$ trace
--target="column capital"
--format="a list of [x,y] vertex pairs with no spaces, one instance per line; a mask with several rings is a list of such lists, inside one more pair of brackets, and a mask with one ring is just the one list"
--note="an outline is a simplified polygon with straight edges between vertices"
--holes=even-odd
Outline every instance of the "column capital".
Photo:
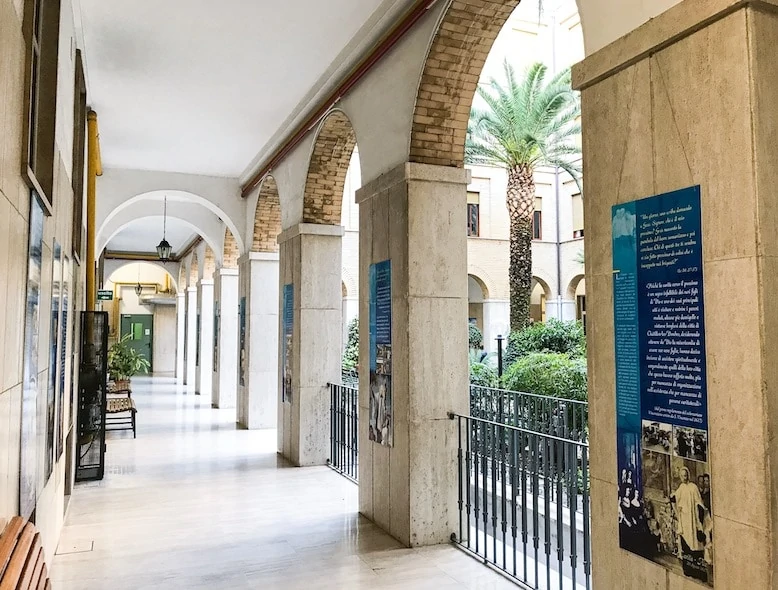
[[739,10],[750,7],[766,9],[774,12],[778,4],[775,0],[713,0],[705,2],[691,0],[682,1],[620,38],[592,54],[572,68],[572,87],[577,90],[583,90],[611,76],[662,49],[680,41]]
[[203,280],[199,281],[199,286],[208,286],[213,287],[214,285],[214,280],[212,279],[201,279]]
[[300,235],[316,235],[323,236],[342,237],[345,231],[343,226],[337,225],[316,224],[306,223],[300,223],[285,230],[279,235],[277,240],[278,244],[282,244]]
[[470,171],[463,168],[459,168],[410,162],[406,162],[366,183],[357,191],[355,200],[358,204],[398,184],[411,181],[450,184],[468,185],[470,181]]
[[185,299],[186,295],[186,293],[185,291],[181,291],[176,294],[177,299],[178,298],[181,299]]
[[221,268],[218,272],[220,277],[231,276],[237,276],[239,275],[239,271],[236,267],[235,269],[231,268]]
[[187,293],[192,294],[197,294],[197,287],[195,286],[191,286],[187,288]]
[[280,259],[280,254],[277,252],[248,252],[248,253],[240,257],[238,261],[239,266],[244,264],[248,262],[259,261],[263,261],[278,262]]

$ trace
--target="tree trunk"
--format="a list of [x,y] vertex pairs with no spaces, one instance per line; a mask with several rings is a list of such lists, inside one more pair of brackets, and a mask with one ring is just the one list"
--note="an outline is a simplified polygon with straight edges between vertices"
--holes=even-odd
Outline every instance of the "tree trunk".
[[510,250],[509,273],[510,301],[510,321],[511,331],[521,330],[530,323],[530,306],[532,286],[532,257],[533,221],[535,194],[535,186],[532,167],[524,165],[518,165],[508,169],[508,181],[506,199],[510,222]]

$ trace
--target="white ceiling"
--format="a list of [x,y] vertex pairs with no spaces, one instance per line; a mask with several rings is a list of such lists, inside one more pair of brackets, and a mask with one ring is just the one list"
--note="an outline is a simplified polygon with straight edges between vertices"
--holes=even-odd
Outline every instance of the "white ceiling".
[[[156,245],[162,240],[163,226],[163,216],[151,216],[133,221],[113,237],[107,245],[107,250],[114,252],[152,253],[156,253]],[[188,246],[198,235],[191,225],[178,219],[167,217],[166,238],[171,245],[175,254],[181,253],[184,247]]]
[[81,17],[80,30],[84,44],[90,104],[99,117],[103,165],[107,167],[153,170],[238,177],[289,117],[298,113],[312,92],[332,83],[331,76],[357,49],[372,40],[413,0],[135,0],[127,3],[108,0],[79,0]]

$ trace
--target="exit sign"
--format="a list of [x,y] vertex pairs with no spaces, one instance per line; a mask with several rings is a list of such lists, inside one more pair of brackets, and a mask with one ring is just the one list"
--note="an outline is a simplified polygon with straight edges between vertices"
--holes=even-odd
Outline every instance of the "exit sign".
[[98,290],[97,296],[97,300],[100,301],[112,301],[113,299],[113,291],[111,290]]

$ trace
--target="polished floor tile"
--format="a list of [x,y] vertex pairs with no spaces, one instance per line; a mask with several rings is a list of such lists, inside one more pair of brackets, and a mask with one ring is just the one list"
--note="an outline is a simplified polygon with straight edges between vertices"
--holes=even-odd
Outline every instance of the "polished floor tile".
[[[129,432],[109,432],[105,480],[78,486],[73,495],[59,549],[53,563],[52,581],[56,590],[225,589],[391,589],[446,590],[451,589],[514,590],[515,585],[449,545],[414,550],[405,548],[357,513],[358,487],[327,468],[292,468],[276,455],[276,431],[245,431],[234,428],[234,410],[213,410],[207,401],[177,387],[171,378],[135,378],[133,395],[138,405],[138,439]],[[92,551],[67,552],[92,547]]]

